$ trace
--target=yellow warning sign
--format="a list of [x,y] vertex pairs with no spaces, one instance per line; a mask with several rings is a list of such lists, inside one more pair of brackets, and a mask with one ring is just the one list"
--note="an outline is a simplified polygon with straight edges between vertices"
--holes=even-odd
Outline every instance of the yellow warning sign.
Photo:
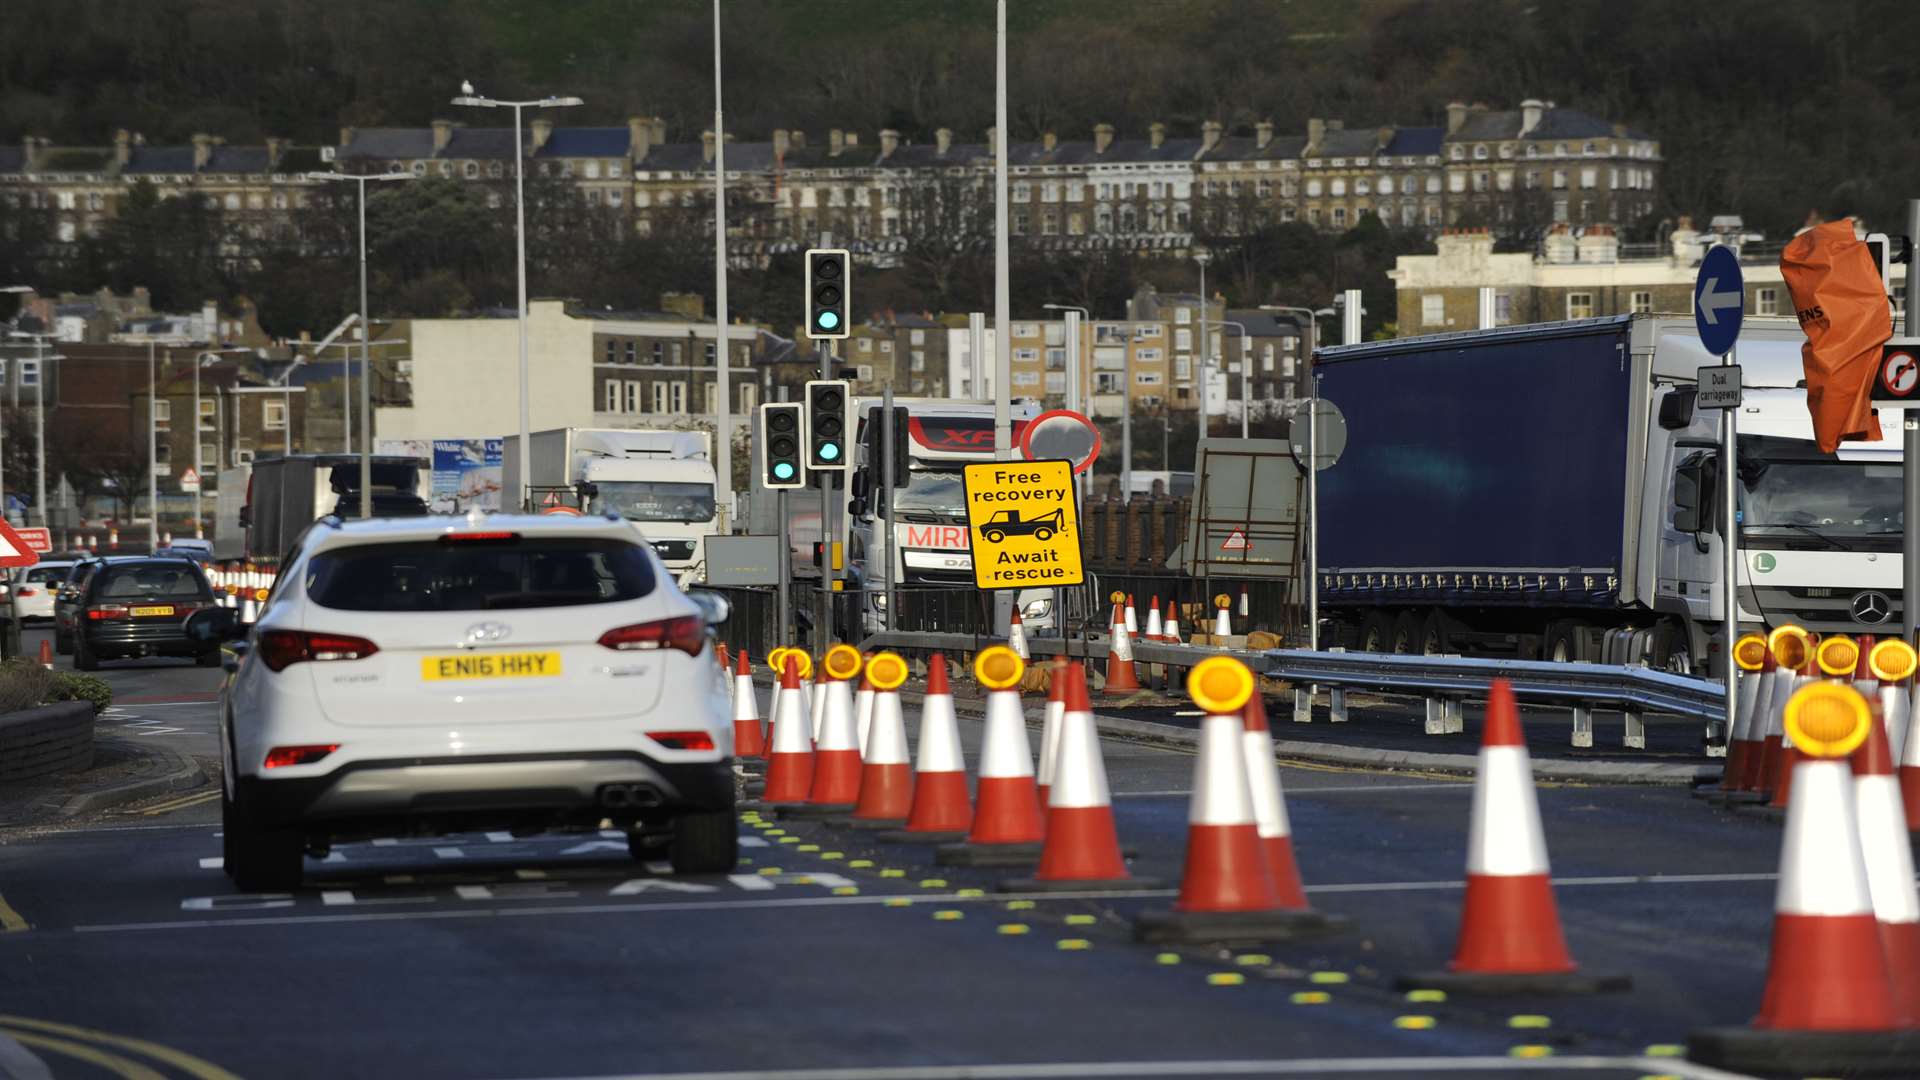
[[1082,583],[1083,576],[1078,525],[1070,462],[1062,460],[996,462],[965,465],[963,475],[976,587],[986,590],[1066,586]]

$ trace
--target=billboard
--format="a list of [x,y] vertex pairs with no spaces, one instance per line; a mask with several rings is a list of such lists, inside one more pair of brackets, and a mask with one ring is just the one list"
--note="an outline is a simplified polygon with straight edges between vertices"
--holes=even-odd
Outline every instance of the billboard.
[[503,441],[500,437],[422,440],[379,440],[378,453],[414,456],[430,462],[430,489],[422,494],[434,514],[464,513],[473,507],[490,513],[501,508]]

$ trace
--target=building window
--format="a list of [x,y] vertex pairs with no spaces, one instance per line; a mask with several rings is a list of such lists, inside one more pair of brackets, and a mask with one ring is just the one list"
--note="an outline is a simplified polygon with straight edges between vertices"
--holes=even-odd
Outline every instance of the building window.
[[1448,175],[1448,190],[1454,193],[1461,193],[1466,190],[1467,176],[1464,172],[1455,172]]
[[1330,181],[1330,194],[1337,197],[1346,195],[1346,183],[1344,179],[1336,178]]
[[1192,376],[1192,362],[1191,358],[1182,357],[1175,360],[1174,365],[1174,377],[1181,380],[1190,380]]
[[1512,297],[1510,293],[1500,292],[1495,294],[1495,325],[1508,325],[1512,323]]
[[1633,291],[1630,295],[1630,312],[1636,314],[1652,313],[1652,295],[1650,290]]
[[283,400],[275,400],[270,398],[263,401],[262,425],[264,430],[271,431],[284,431],[287,426],[287,403]]
[[712,365],[716,363],[716,350],[715,343],[711,342],[707,342],[704,347],[704,360],[707,365]]
[[924,350],[915,349],[910,351],[910,371],[916,372],[920,372],[924,371],[926,367]]
[[611,413],[620,411],[620,388],[621,384],[617,381],[609,379],[603,383],[603,411]]
[[611,364],[616,362],[617,348],[617,343],[610,339],[605,342],[604,353],[604,362]]
[[1319,197],[1322,193],[1322,182],[1317,178],[1311,178],[1305,183],[1307,197]]
[[1580,185],[1582,189],[1592,189],[1598,186],[1598,168],[1582,168],[1580,176]]
[[623,383],[623,411],[630,413],[641,413],[641,404],[643,383],[636,380],[630,380]]
[[1489,156],[1489,148],[1484,144],[1476,144],[1473,150],[1473,156],[1475,160],[1486,160]]
[[1152,386],[1161,385],[1164,381],[1161,372],[1137,372],[1134,378],[1135,384],[1145,386]]
[[1566,318],[1570,320],[1591,318],[1594,314],[1593,294],[1588,292],[1572,292],[1566,295]]
[[1440,326],[1445,324],[1444,296],[1436,294],[1430,294],[1422,296],[1422,320],[1424,326]]
[[1756,293],[1756,303],[1755,314],[1760,315],[1779,315],[1779,303],[1778,290],[1774,288],[1759,288]]
[[1552,185],[1554,190],[1566,190],[1568,181],[1567,178],[1567,171],[1563,169],[1554,169],[1552,175]]
[[1175,333],[1175,349],[1179,351],[1190,351],[1192,347],[1192,331],[1188,329],[1177,329]]
[[1163,356],[1162,350],[1155,348],[1138,348],[1135,352],[1135,361],[1141,363],[1160,363]]
[[1338,206],[1331,209],[1331,224],[1336,227],[1344,227],[1347,222],[1347,209],[1343,206]]
[[168,430],[170,426],[171,402],[165,399],[156,399],[153,403],[153,420],[155,428],[159,430]]
[[1039,358],[1039,350],[1032,348],[1018,348],[1013,351],[1014,362],[1029,363],[1037,362]]
[[216,429],[218,403],[214,398],[202,398],[199,403],[200,431],[212,431]]

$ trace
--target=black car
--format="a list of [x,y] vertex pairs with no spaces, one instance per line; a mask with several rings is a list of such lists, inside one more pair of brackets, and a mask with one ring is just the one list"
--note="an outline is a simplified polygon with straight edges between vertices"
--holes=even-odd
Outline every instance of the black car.
[[183,628],[187,616],[195,611],[216,606],[214,594],[199,566],[188,558],[150,557],[116,560],[99,564],[78,588],[72,607],[72,641],[75,668],[85,671],[97,670],[101,660],[153,656],[193,657],[200,666],[219,666],[219,648],[187,638]]
[[68,569],[65,579],[58,586],[54,595],[54,649],[61,655],[72,654],[77,606],[91,576],[104,565],[141,558],[141,556],[106,556],[90,554],[83,556]]

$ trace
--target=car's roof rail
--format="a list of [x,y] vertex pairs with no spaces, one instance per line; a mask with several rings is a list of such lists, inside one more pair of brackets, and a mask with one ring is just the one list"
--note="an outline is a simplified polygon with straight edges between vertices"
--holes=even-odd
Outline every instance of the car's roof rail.
[[343,525],[343,519],[337,514],[328,514],[318,519],[317,523],[335,529],[340,529]]

